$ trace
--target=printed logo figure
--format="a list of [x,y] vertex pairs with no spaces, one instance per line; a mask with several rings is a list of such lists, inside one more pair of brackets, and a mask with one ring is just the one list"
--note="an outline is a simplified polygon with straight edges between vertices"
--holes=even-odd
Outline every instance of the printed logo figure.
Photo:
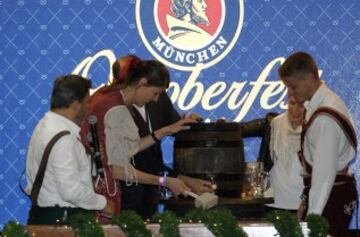
[[191,71],[207,68],[219,62],[228,54],[235,44],[241,31],[242,27],[244,12],[244,7],[243,0],[233,0],[230,4],[223,0],[137,0],[135,10],[136,23],[139,34],[145,46],[155,58],[168,66],[178,70]]
[[206,12],[207,4],[205,0],[172,0],[171,10],[175,17],[168,15],[166,17],[167,24],[169,29],[168,36],[172,43],[173,43],[180,48],[185,50],[189,50],[198,48],[209,43],[213,40],[213,36],[206,31],[197,25],[203,25],[208,26],[210,23]]

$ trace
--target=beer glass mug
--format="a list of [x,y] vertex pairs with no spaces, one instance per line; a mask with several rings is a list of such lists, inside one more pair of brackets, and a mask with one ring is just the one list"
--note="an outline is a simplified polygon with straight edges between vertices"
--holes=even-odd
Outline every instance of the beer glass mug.
[[263,169],[263,163],[261,162],[251,162],[246,164],[245,173],[246,181],[248,184],[248,188],[249,188],[248,192],[251,197],[255,198],[259,198],[263,197],[263,194],[266,188],[268,181],[267,174]]

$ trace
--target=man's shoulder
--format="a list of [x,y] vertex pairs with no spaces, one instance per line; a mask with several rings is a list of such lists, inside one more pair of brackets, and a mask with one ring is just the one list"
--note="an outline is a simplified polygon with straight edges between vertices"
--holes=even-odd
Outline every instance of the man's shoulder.
[[36,126],[34,130],[34,132],[43,132],[49,134],[55,133],[64,130],[68,130],[68,125],[67,127],[66,119],[55,113],[50,111],[48,111],[40,120]]
[[44,146],[53,138],[59,133],[63,131],[69,131],[70,133],[63,136],[58,140],[62,142],[65,140],[71,140],[70,144],[74,141],[78,140],[77,139],[77,134],[73,133],[71,128],[69,127],[64,123],[58,120],[52,120],[45,116],[46,117],[42,118],[35,128],[33,132],[31,140],[31,144],[35,145],[36,146]]
[[323,106],[327,106],[331,107],[331,105],[336,104],[334,105],[341,104],[342,104],[342,101],[340,97],[323,82],[320,88],[319,89],[319,96],[317,96],[317,100],[319,101],[317,106],[319,107]]
[[319,105],[318,104],[318,108],[321,107],[327,107],[335,110],[340,113],[344,114],[346,117],[348,114],[348,109],[344,102],[343,101],[336,93],[331,90],[327,88],[327,90],[325,90],[323,95],[323,99]]

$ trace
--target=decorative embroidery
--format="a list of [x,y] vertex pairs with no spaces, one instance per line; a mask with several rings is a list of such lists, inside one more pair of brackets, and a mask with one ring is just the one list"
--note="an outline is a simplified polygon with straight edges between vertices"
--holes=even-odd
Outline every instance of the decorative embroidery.
[[344,208],[344,214],[351,216],[349,215],[351,215],[353,210],[355,209],[356,205],[356,200],[354,200],[347,205],[345,203]]

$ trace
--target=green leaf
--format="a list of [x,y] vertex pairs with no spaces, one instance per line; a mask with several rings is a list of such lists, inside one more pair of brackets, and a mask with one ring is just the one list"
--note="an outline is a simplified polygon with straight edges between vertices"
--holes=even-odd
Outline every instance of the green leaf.
[[330,227],[328,221],[323,217],[319,215],[315,214],[309,214],[306,218],[307,223],[308,227],[310,230],[309,237],[324,237],[328,235]]
[[141,217],[135,212],[131,210],[124,210],[117,216],[113,218],[113,223],[119,226],[125,233],[128,237],[151,237],[151,232],[147,229],[145,224]]
[[96,219],[94,215],[90,214],[79,213],[71,216],[67,219],[66,224],[67,224],[72,227],[76,237],[105,237],[103,230],[101,226]]
[[161,234],[165,237],[180,237],[179,224],[180,223],[176,216],[173,212],[167,211],[163,213],[162,214],[158,213],[153,216],[152,221],[160,224],[160,234]]
[[30,235],[26,230],[24,226],[18,223],[13,221],[10,221],[4,226],[2,236],[11,237],[30,237]]

